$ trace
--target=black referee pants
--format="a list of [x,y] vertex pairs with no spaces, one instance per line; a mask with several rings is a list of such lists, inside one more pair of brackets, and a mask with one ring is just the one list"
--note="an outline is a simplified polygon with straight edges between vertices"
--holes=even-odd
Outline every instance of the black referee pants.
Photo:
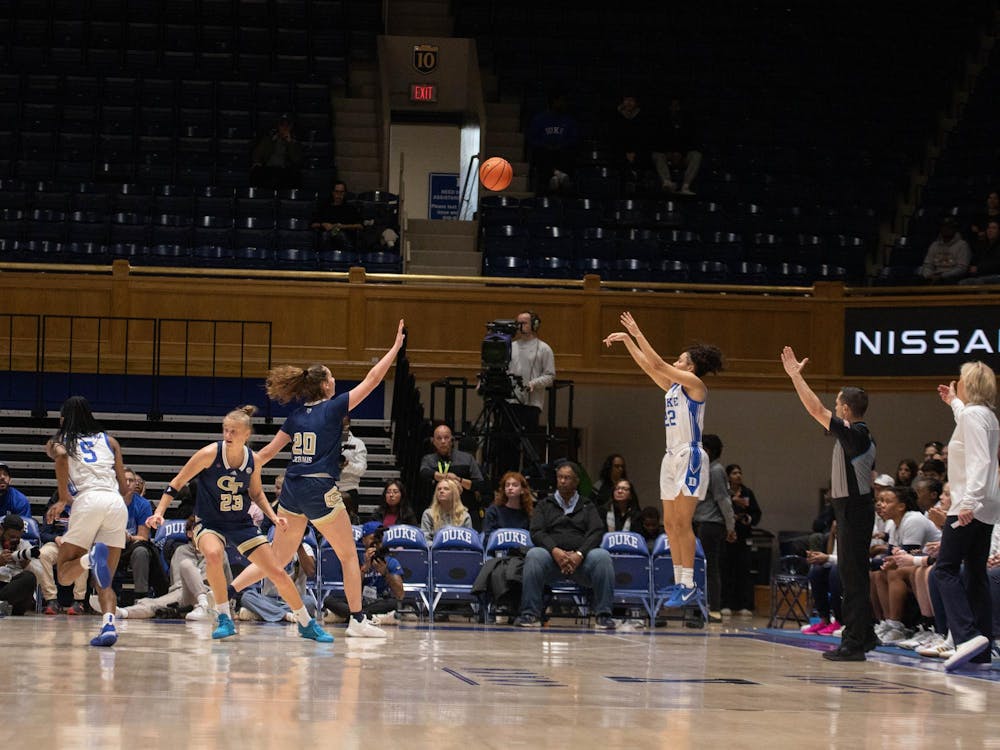
[[869,552],[874,521],[874,504],[872,494],[859,497],[833,498],[832,503],[837,524],[837,548],[838,564],[843,593],[842,613],[844,628],[841,647],[845,650],[864,651],[874,648],[878,643],[873,628],[873,611],[870,599],[869,566]]

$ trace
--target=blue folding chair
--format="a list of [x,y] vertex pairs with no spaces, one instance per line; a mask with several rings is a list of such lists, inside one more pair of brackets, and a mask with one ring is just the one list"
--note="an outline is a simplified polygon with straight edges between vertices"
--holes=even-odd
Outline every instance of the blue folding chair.
[[419,613],[430,613],[431,579],[430,554],[425,536],[420,528],[414,526],[398,524],[388,528],[383,537],[383,544],[397,560],[403,569],[404,601],[413,603]]
[[628,606],[641,605],[653,623],[653,603],[651,569],[651,557],[644,537],[637,533],[628,531],[606,533],[602,539],[601,548],[607,550],[611,556],[615,572],[613,598],[614,604],[623,604]]
[[[652,604],[651,614],[654,618],[668,598],[673,594],[675,585],[672,559],[668,540],[666,534],[661,534],[656,540],[651,554],[652,562],[652,582],[651,586]],[[696,539],[694,582],[700,592],[698,599],[698,607],[705,623],[708,619],[707,592],[707,569],[705,557],[700,541]]]
[[161,564],[165,573],[169,572],[169,564],[164,556],[164,552],[167,542],[172,538],[187,540],[186,523],[186,519],[174,519],[167,520],[157,528],[152,540],[159,553]]
[[[315,587],[317,600],[321,606],[324,599],[331,593],[344,593],[343,569],[338,556],[325,537],[319,545],[319,553],[317,557],[317,568],[316,575],[317,583]],[[359,558],[359,564],[363,562],[364,556],[364,551],[361,545],[361,526],[351,526]],[[307,534],[303,541],[308,541],[308,536],[312,533],[312,542],[315,546],[316,538],[312,529],[308,529]]]
[[[534,546],[529,531],[525,529],[513,527],[503,527],[493,531],[487,540],[484,553],[484,563],[487,558],[508,557],[513,550],[520,550],[525,551]],[[496,602],[491,597],[487,595],[484,602],[485,614],[485,620],[491,623],[494,619]],[[517,611],[516,607],[510,615],[511,620]]]
[[472,529],[466,527],[446,526],[435,533],[431,551],[431,568],[432,596],[430,610],[430,616],[433,621],[437,606],[442,599],[449,601],[466,601],[472,603],[474,612],[478,614],[480,601],[478,597],[472,593],[472,587],[483,565],[484,548],[479,534]]

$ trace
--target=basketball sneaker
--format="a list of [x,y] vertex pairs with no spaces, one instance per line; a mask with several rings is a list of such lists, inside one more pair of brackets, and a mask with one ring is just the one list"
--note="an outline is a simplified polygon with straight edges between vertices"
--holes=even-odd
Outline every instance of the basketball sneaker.
[[841,626],[835,621],[831,621],[830,623],[823,626],[820,630],[816,632],[817,635],[832,636],[836,631],[840,630]]
[[78,616],[86,614],[86,608],[84,602],[76,599],[73,604],[64,611],[69,616]]
[[90,641],[90,645],[97,647],[109,647],[115,644],[117,640],[117,632],[114,625],[109,623],[104,625],[98,635]]
[[346,635],[350,637],[384,638],[388,635],[377,626],[366,616],[360,621],[356,620],[353,616],[348,619],[348,625],[346,629]]
[[227,615],[223,614],[219,614],[217,627],[212,631],[212,639],[224,639],[236,635],[236,631],[234,621]]
[[113,574],[108,565],[108,548],[104,543],[96,542],[92,547],[90,551],[89,556],[92,571],[101,589],[111,586]]
[[396,610],[390,612],[371,616],[372,621],[377,627],[395,626],[399,625],[399,621]]
[[931,658],[950,658],[955,652],[955,648],[951,641],[950,634],[947,638],[938,634],[933,634],[936,636],[923,645],[914,650],[920,655]]
[[944,665],[946,671],[953,671],[958,669],[990,646],[990,640],[986,637],[982,635],[978,635],[955,646],[955,652],[946,661]]
[[298,630],[300,637],[324,643],[334,642],[334,637],[325,631],[313,617],[306,626],[298,625]]
[[45,606],[43,610],[43,615],[58,615],[60,612],[60,606],[57,600],[49,600],[45,602]]
[[204,606],[199,604],[184,616],[186,621],[210,621],[215,619],[215,613],[211,611]]
[[804,626],[799,631],[804,634],[820,634],[821,631],[829,626],[830,624],[819,620],[819,622]]

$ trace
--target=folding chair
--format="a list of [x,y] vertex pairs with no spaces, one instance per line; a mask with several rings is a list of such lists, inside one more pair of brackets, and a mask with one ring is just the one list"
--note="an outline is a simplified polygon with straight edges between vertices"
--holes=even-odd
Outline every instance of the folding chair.
[[793,555],[787,555],[780,558],[777,571],[771,577],[771,607],[768,627],[784,628],[785,623],[789,620],[793,620],[800,625],[809,623],[809,613],[812,608],[810,602],[810,586],[808,576],[809,565],[804,558]]
[[[343,569],[338,556],[327,540],[324,537],[319,546],[319,552],[317,556],[316,589],[316,598],[321,608],[327,595],[333,593],[344,593]],[[359,564],[363,561],[364,551],[361,547],[361,526],[351,526],[359,558]],[[312,544],[316,541],[315,535],[310,528],[303,540],[308,542],[308,535],[312,534]]]
[[[654,618],[673,593],[675,585],[672,558],[666,534],[661,534],[656,540],[651,554],[652,562],[652,614]],[[707,586],[707,569],[705,557],[700,541],[696,539],[696,547],[694,567],[694,582],[700,593],[697,606],[702,616],[703,623],[708,621],[708,610],[706,598]]]
[[628,531],[605,533],[600,547],[610,552],[615,572],[613,598],[614,604],[623,604],[628,606],[641,605],[653,624],[653,604],[651,570],[651,557],[645,539],[638,533]]
[[431,569],[432,595],[429,618],[433,621],[437,606],[442,599],[449,601],[466,601],[472,604],[474,612],[478,615],[480,602],[479,597],[472,593],[472,587],[483,565],[484,550],[479,534],[472,529],[464,527],[446,526],[435,533],[431,551]]
[[430,612],[431,578],[430,555],[425,536],[420,528],[408,525],[395,525],[387,529],[383,537],[383,544],[397,560],[403,569],[404,600],[414,604],[419,613]]

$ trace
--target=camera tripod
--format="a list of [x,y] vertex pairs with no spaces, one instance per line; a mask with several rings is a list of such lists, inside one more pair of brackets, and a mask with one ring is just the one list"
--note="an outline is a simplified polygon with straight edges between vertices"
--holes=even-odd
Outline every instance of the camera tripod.
[[499,466],[505,454],[503,448],[516,443],[523,455],[523,472],[526,476],[543,477],[544,473],[540,456],[519,417],[513,404],[500,396],[484,394],[484,409],[470,427],[469,434],[476,438],[482,450],[482,466],[491,478],[498,479],[507,470],[516,470],[517,466]]

